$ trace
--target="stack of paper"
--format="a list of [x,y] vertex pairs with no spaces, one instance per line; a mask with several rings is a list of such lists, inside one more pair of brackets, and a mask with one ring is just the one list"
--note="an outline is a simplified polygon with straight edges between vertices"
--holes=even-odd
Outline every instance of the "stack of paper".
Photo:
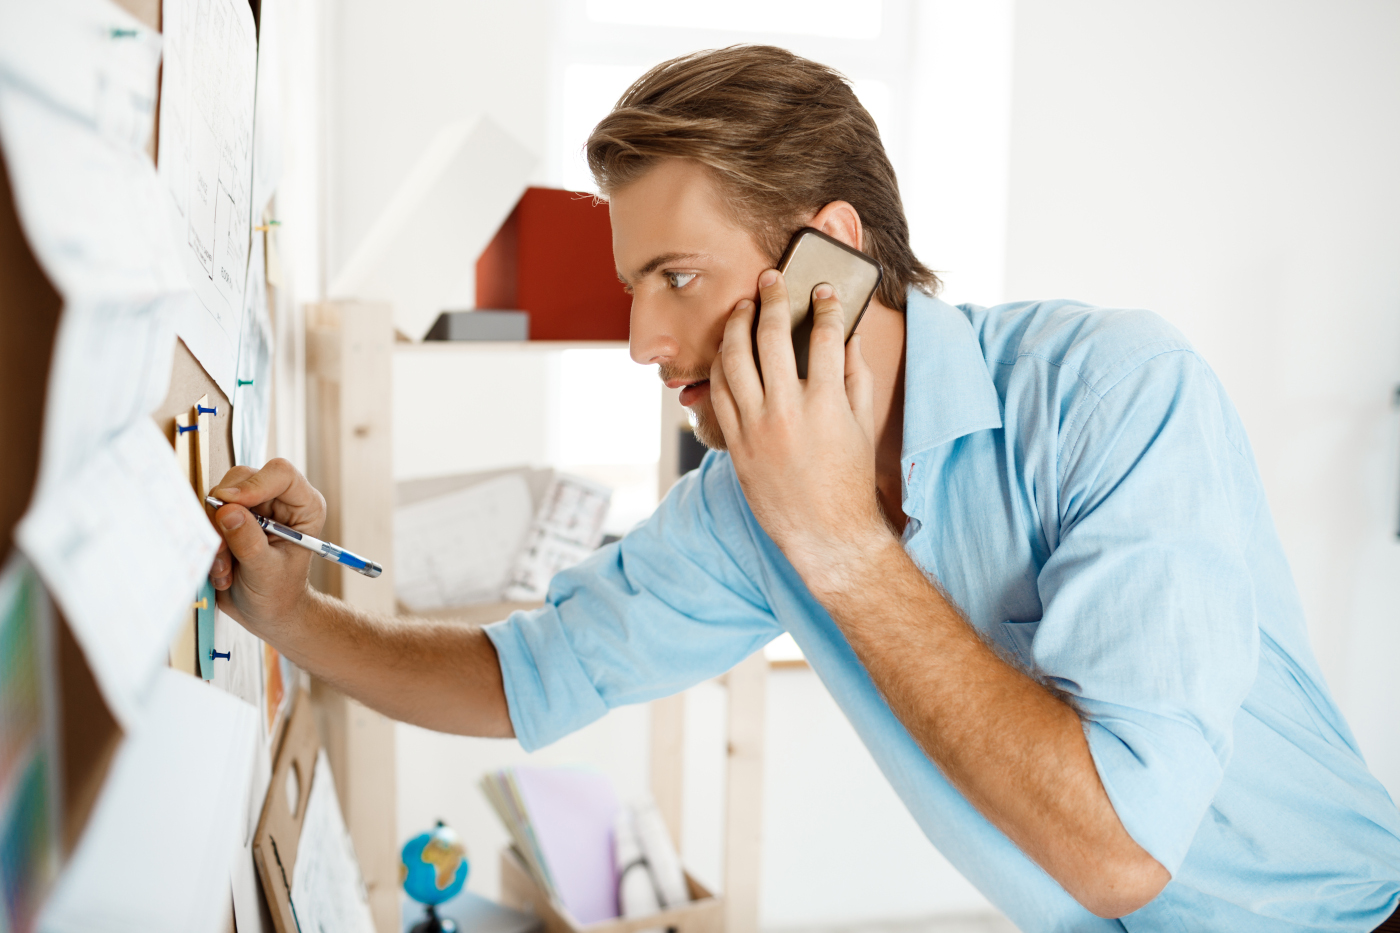
[[608,777],[584,770],[518,767],[486,774],[482,781],[483,791],[504,823],[536,884],[583,925],[619,917],[617,897],[617,876],[613,851],[613,827],[620,807]]
[[502,600],[535,600],[543,598],[554,574],[586,558],[600,543],[612,490],[578,476],[543,470],[521,469],[426,481],[445,490],[424,496],[421,489],[397,506],[394,513],[395,590],[398,601],[415,613]]

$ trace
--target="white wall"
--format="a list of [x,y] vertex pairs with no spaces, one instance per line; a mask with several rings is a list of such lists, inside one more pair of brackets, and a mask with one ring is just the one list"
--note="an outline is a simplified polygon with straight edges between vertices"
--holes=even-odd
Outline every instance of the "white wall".
[[[459,2],[455,0],[402,0],[388,4],[374,0],[339,0],[330,15],[332,95],[328,173],[327,281],[331,281],[389,200],[406,173],[444,126],[486,114],[538,156],[544,154],[547,135],[547,84],[551,17],[549,0],[511,0],[507,2]],[[475,256],[463,258],[464,272],[474,266]]]
[[1244,418],[1307,612],[1312,639],[1323,669],[1374,770],[1395,797],[1400,791],[1400,737],[1393,728],[1400,692],[1393,661],[1400,649],[1400,545],[1396,543],[1397,416],[1390,399],[1400,372],[1400,5],[1388,0],[1157,0],[1024,0],[1017,9],[1007,280],[1008,298],[1064,297],[1157,310],[1184,331],[1218,372]]

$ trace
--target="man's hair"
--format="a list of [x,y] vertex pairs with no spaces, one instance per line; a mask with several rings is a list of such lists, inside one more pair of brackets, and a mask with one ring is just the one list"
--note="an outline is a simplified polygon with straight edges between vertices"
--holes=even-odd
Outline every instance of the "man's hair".
[[586,146],[588,165],[604,196],[636,180],[663,158],[690,158],[708,167],[719,181],[735,222],[752,231],[758,244],[775,263],[804,218],[832,201],[845,200],[856,209],[863,225],[863,250],[882,264],[885,273],[877,297],[887,307],[904,310],[909,285],[934,295],[940,284],[936,275],[913,255],[895,174],[880,139],[877,126],[840,73],[775,46],[739,45],[687,55],[659,64],[636,81],[592,132]]

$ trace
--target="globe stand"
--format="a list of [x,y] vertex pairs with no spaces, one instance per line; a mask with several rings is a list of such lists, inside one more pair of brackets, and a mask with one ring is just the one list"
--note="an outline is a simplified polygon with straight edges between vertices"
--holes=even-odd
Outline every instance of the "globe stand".
[[458,933],[458,924],[451,919],[439,917],[434,905],[426,905],[426,917],[411,928],[410,933]]

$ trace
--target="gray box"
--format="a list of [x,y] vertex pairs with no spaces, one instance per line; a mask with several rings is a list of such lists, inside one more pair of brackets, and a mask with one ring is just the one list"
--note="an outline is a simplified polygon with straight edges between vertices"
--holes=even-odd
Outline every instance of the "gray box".
[[442,311],[426,335],[424,340],[517,341],[528,341],[529,314],[525,311],[503,310]]

